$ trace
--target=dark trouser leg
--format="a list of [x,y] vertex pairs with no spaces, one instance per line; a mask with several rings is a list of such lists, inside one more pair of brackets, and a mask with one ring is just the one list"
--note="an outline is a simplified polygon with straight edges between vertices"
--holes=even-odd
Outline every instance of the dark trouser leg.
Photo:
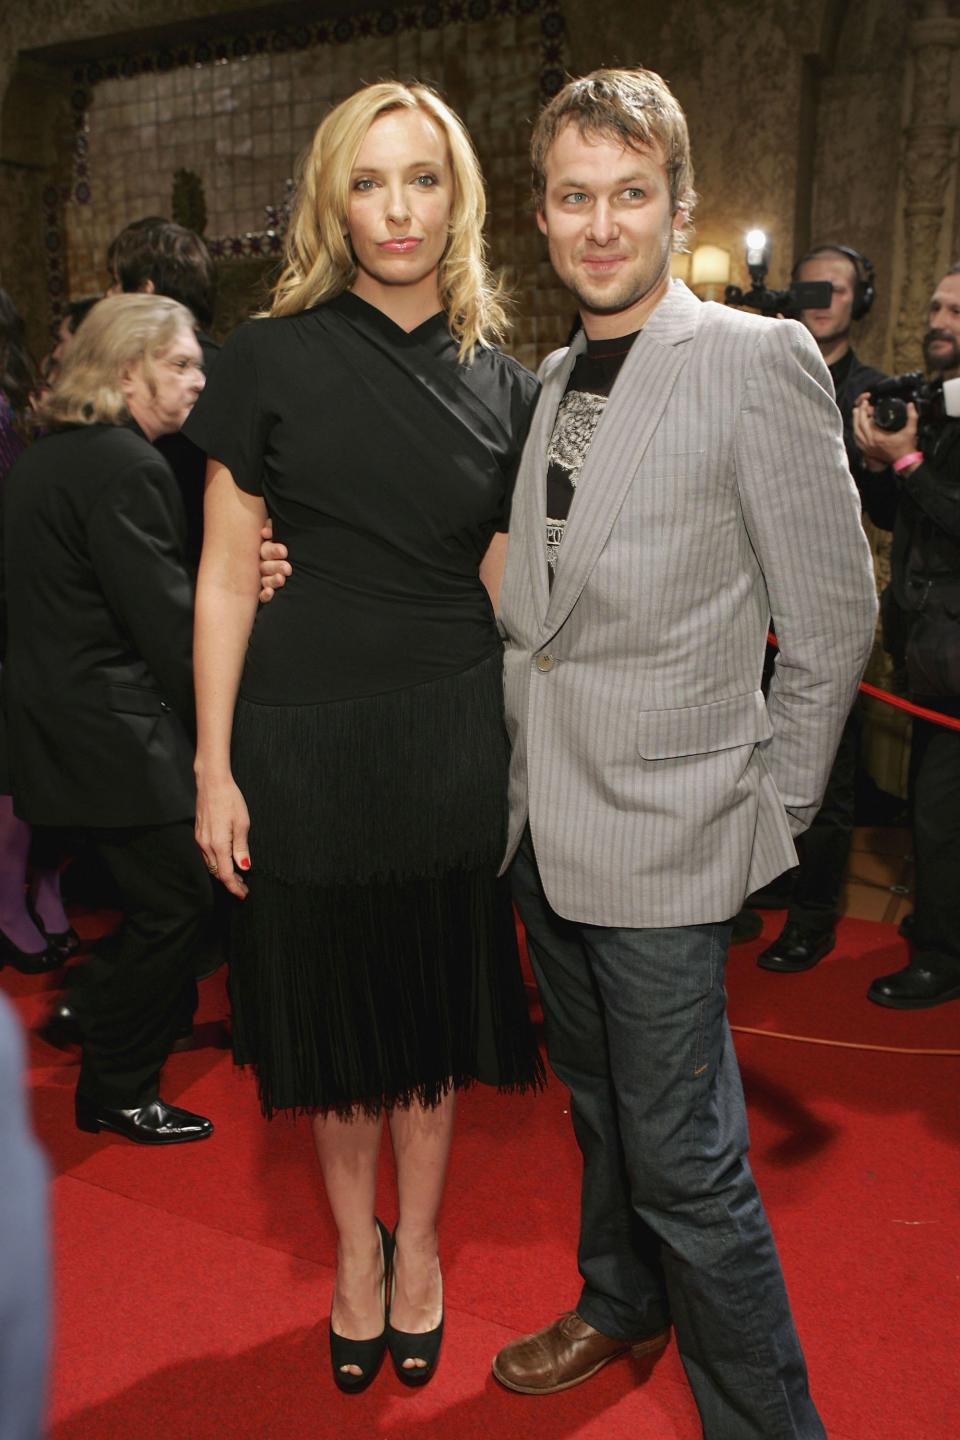
[[916,874],[915,916],[912,963],[944,971],[955,969],[960,978],[960,733],[915,719],[913,729],[913,821]]
[[638,1340],[665,1328],[670,1319],[658,1239],[632,1209],[628,1176],[620,1138],[617,1102],[611,1079],[602,1006],[578,927],[557,916],[544,897],[528,834],[510,872],[514,896],[527,932],[528,948],[543,1003],[549,1064],[570,1091],[574,1130],[583,1158],[580,1237],[577,1263],[585,1285],[577,1309],[585,1320],[606,1335],[624,1340]]
[[[726,1019],[724,969],[728,924],[653,930],[623,930],[555,923],[548,929],[532,898],[531,857],[525,850],[515,873],[521,916],[533,918],[535,967],[545,982],[542,994],[551,1063],[571,1089],[578,1139],[585,1135],[583,1254],[618,1251],[605,1266],[588,1268],[578,1311],[597,1328],[628,1339],[645,1332],[639,1318],[665,1313],[650,1239],[659,1244],[665,1284],[681,1354],[709,1440],[822,1440],[824,1432],[808,1392],[804,1365],[772,1237],[746,1158],[748,1138],[741,1084]],[[635,1324],[628,1330],[610,1329],[607,1316],[628,1313],[632,1303]],[[647,1238],[642,1256],[628,1241],[638,1233]],[[641,1230],[630,1232],[624,1208],[636,1215]],[[576,939],[582,960],[575,965]]]
[[95,953],[86,965],[80,993],[84,1048],[77,1093],[111,1108],[136,1108],[156,1098],[159,1073],[182,1015],[185,989],[192,980],[193,955],[211,901],[208,876],[189,821],[162,826],[85,832],[116,884],[124,906],[121,927]]
[[821,934],[834,928],[839,911],[840,895],[849,857],[853,833],[856,768],[860,742],[861,722],[859,708],[855,706],[846,722],[821,806],[811,826],[798,840],[800,864],[796,877],[787,919],[807,931]]

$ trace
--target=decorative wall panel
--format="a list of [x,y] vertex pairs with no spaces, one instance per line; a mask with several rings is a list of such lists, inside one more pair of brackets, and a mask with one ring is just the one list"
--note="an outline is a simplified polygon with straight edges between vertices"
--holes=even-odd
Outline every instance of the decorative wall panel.
[[74,296],[103,288],[105,247],[126,222],[145,214],[170,214],[174,173],[185,168],[201,177],[207,211],[206,239],[218,260],[279,254],[295,163],[327,110],[363,82],[388,77],[423,79],[437,86],[463,117],[476,143],[488,185],[489,235],[494,263],[504,266],[521,294],[514,351],[530,362],[567,335],[571,306],[541,261],[542,245],[529,210],[529,126],[542,102],[563,80],[563,23],[557,0],[431,0],[421,5],[265,34],[234,34],[221,42],[92,63],[73,70],[71,96],[74,133],[68,170],[46,196],[51,295],[55,312],[66,290]]

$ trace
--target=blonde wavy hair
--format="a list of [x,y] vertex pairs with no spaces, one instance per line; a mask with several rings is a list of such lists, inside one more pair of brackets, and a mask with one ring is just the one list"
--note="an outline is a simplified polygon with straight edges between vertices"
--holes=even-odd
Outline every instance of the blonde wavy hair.
[[53,386],[36,411],[39,422],[53,426],[76,424],[122,424],[130,417],[122,388],[123,377],[141,361],[148,385],[154,390],[152,362],[171,347],[180,328],[195,329],[195,319],[187,308],[169,297],[145,293],[119,295],[98,301],[79,327]]
[[460,360],[468,360],[476,344],[486,346],[503,337],[508,329],[507,298],[500,279],[492,275],[487,263],[483,228],[486,212],[484,183],[473,144],[461,120],[433,89],[424,84],[383,81],[365,86],[336,106],[319,125],[311,146],[301,162],[296,199],[285,245],[284,267],[273,293],[268,315],[292,315],[334,297],[352,286],[358,271],[346,231],[351,170],[368,129],[381,114],[400,109],[419,109],[437,124],[446,139],[453,177],[453,197],[448,242],[439,267],[439,296],[453,338],[459,342]]

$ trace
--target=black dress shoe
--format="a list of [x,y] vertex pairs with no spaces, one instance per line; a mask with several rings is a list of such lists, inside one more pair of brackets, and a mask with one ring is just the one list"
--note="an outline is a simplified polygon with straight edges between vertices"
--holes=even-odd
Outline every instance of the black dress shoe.
[[44,950],[37,952],[25,952],[20,949],[0,930],[0,969],[5,964],[10,964],[23,974],[39,974],[48,972],[62,967],[65,958],[49,943]]
[[943,969],[933,968],[913,962],[901,970],[874,980],[867,991],[868,998],[875,1003],[890,1008],[907,1010],[931,1007],[953,1000],[960,1000],[960,971],[953,967]]
[[83,1044],[83,1033],[79,1017],[76,1012],[68,1003],[62,1001],[56,1004],[37,1028],[37,1034],[47,1043],[59,1049],[63,1049]]
[[757,960],[758,967],[781,973],[791,973],[804,971],[813,967],[835,947],[836,936],[834,931],[810,932],[794,922],[788,921],[777,939],[761,953]]
[[213,1132],[213,1124],[204,1117],[180,1108],[168,1105],[159,1098],[140,1107],[129,1109],[116,1109],[103,1106],[83,1096],[76,1095],[76,1124],[79,1129],[92,1133],[106,1130],[138,1143],[156,1145],[183,1143],[208,1138]]

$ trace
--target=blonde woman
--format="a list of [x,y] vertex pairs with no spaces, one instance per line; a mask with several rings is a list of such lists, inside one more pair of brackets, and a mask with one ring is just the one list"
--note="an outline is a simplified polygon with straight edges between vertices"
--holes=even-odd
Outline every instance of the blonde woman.
[[[208,452],[205,539],[199,577],[196,632],[198,839],[210,869],[238,899],[231,969],[238,1058],[256,1069],[263,1111],[308,1111],[339,1240],[330,1329],[334,1379],[342,1390],[360,1391],[373,1379],[387,1344],[400,1379],[422,1385],[435,1371],[444,1315],[436,1233],[457,1089],[480,1079],[506,1088],[538,1084],[541,1072],[524,1001],[508,897],[496,877],[504,843],[507,747],[502,715],[501,648],[491,601],[502,565],[511,486],[537,388],[532,376],[492,344],[505,324],[502,300],[484,264],[482,180],[470,142],[458,118],[428,87],[380,82],[341,102],[320,125],[304,167],[286,258],[269,316],[248,322],[228,342],[186,433]],[[269,516],[296,572],[272,603],[257,614],[259,532]],[[375,1217],[378,1151],[386,1119],[396,1160],[398,1217],[394,1243]]]
[[210,885],[194,844],[193,709],[191,665],[192,587],[183,556],[184,510],[172,473],[152,442],[179,428],[203,387],[202,356],[189,310],[169,298],[143,294],[103,300],[85,320],[39,413],[49,431],[18,458],[3,487],[3,542],[6,651],[3,681],[15,813],[34,825],[67,828],[86,839],[106,866],[122,899],[121,929],[84,964],[82,982],[70,991],[70,1017],[82,1034],[83,1053],[76,1098],[76,1120],[83,1131],[106,1130],[142,1144],[171,1144],[205,1139],[213,1130],[208,1119],[165,1103],[158,1095],[159,1076],[193,987],[194,952],[210,905]]

